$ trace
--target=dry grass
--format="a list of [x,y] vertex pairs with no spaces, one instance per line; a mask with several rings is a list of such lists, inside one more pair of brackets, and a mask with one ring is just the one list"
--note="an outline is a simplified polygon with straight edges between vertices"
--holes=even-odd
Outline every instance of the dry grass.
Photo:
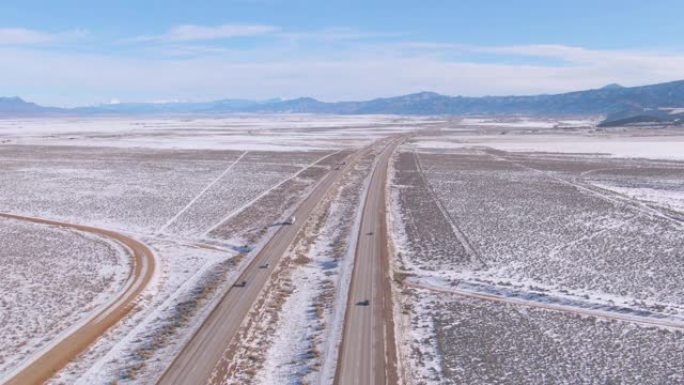
[[147,365],[148,359],[154,356],[156,352],[172,342],[178,336],[178,332],[188,325],[207,300],[213,295],[224,280],[227,273],[233,269],[238,262],[234,258],[218,264],[212,271],[208,272],[186,296],[187,299],[175,305],[170,316],[161,321],[160,325],[144,337],[146,343],[129,354],[128,360],[131,364],[121,369],[119,376],[120,380],[134,381]]

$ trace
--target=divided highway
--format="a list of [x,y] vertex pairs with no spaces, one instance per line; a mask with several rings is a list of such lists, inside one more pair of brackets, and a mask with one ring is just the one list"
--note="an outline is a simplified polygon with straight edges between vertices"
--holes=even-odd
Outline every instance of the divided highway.
[[388,233],[386,225],[386,189],[389,160],[402,139],[392,140],[379,157],[372,175],[366,200],[364,205],[346,314],[343,336],[335,379],[337,385],[381,385],[398,383],[393,319],[392,314],[391,291],[388,244]]
[[343,174],[353,166],[357,157],[367,150],[362,150],[347,157],[347,165],[339,170],[333,169],[318,183],[310,194],[300,205],[294,213],[297,219],[294,224],[281,227],[250,263],[236,282],[245,282],[245,287],[233,287],[225,295],[158,381],[162,385],[176,385],[220,383],[226,368],[220,365],[221,361],[253,304],[258,298],[264,286],[281,257],[294,240],[309,216],[317,205],[340,179]]
[[123,245],[131,252],[133,260],[133,269],[122,292],[100,311],[92,316],[84,323],[61,339],[45,348],[41,353],[9,375],[4,385],[32,385],[42,384],[49,379],[89,346],[112,326],[124,317],[134,306],[136,301],[141,293],[147,286],[152,278],[155,267],[155,257],[151,250],[140,242],[119,233],[94,227],[78,225],[38,218],[10,214],[0,213],[0,218],[4,218],[73,229],[79,231],[86,232],[111,239]]
[[[397,382],[387,242],[388,237],[385,219],[385,192],[389,160],[402,138],[395,138],[390,140],[376,160],[363,210],[345,321],[343,338],[335,380],[336,384],[393,384]],[[293,213],[297,219],[295,223],[281,227],[249,264],[237,280],[246,284],[230,288],[160,378],[157,384],[195,384],[220,383],[228,369],[224,361],[240,327],[279,261],[297,236],[309,216],[347,171],[351,170],[360,156],[370,151],[370,146],[349,155],[345,167],[331,169]],[[43,219],[0,213],[0,217],[74,229],[110,238],[122,244],[132,253],[134,268],[122,292],[107,305],[60,340],[53,343],[33,359],[8,376],[5,385],[31,385],[44,383],[90,345],[131,310],[140,294],[151,280],[155,267],[155,258],[151,250],[140,242],[115,232],[87,226],[76,225]],[[368,300],[367,306],[355,304]]]

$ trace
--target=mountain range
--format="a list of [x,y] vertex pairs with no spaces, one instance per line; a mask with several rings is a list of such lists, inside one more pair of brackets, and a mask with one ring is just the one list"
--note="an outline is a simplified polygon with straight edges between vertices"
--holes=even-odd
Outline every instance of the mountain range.
[[[531,115],[548,116],[571,115],[603,115],[615,121],[640,115],[644,119],[657,115],[657,120],[679,119],[678,115],[671,112],[684,107],[684,80],[637,87],[623,87],[614,83],[602,88],[568,93],[525,96],[495,96],[477,97],[447,96],[431,92],[423,92],[395,97],[381,98],[365,101],[325,102],[307,97],[287,100],[273,99],[260,101],[231,99],[208,102],[136,103],[124,103],[72,108],[45,107],[16,98],[0,98],[0,116],[92,115],[194,114],[267,113],[378,114],[419,115]],[[655,112],[669,109],[667,113]]]

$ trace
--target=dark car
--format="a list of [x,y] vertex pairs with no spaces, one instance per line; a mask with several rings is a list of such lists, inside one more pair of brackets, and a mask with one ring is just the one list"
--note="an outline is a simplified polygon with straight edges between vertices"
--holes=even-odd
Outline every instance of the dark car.
[[358,306],[368,306],[370,302],[369,301],[367,298],[366,300],[360,301],[355,304]]

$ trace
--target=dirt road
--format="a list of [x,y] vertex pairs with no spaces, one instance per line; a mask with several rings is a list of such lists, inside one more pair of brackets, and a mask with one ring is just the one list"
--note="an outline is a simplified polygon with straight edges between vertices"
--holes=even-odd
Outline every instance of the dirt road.
[[130,251],[133,259],[133,268],[122,292],[106,306],[60,340],[52,343],[32,359],[10,374],[4,384],[9,385],[25,385],[42,384],[50,378],[94,342],[112,326],[124,317],[133,307],[140,294],[147,286],[153,275],[155,267],[155,257],[151,250],[140,242],[119,233],[94,227],[78,225],[43,219],[10,214],[0,213],[0,217],[30,222],[34,223],[68,228],[109,238],[121,244]]
[[355,157],[360,156],[358,152],[348,157],[346,166],[339,169],[333,168],[303,201],[295,211],[296,223],[282,226],[256,256],[238,279],[238,283],[244,282],[245,286],[235,287],[228,291],[159,380],[157,384],[171,385],[201,384],[219,382],[223,375],[220,363],[224,355],[260,293],[279,260],[286,251],[316,206],[339,180],[341,176],[353,166]]
[[343,336],[335,379],[336,384],[346,385],[397,384],[396,357],[392,311],[388,246],[388,233],[386,225],[386,189],[388,165],[392,154],[402,140],[398,139],[390,143],[379,157],[374,169],[365,203],[359,235],[344,327]]
[[561,304],[540,302],[522,298],[510,297],[455,288],[447,288],[421,284],[405,283],[406,286],[464,297],[513,305],[536,308],[583,316],[594,317],[606,320],[628,322],[644,326],[652,326],[671,329],[684,330],[684,322],[672,319],[649,317],[603,310],[570,306]]

